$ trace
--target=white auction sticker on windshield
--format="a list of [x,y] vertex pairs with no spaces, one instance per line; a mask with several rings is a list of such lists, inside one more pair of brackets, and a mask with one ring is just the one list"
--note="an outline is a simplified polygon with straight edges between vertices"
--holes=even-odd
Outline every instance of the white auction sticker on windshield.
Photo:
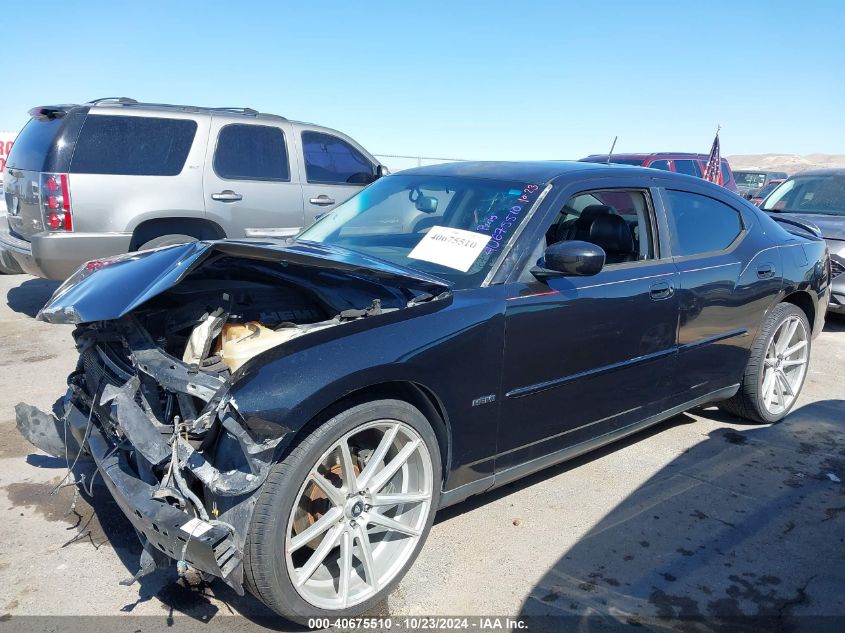
[[468,271],[490,241],[490,236],[483,234],[449,227],[433,226],[408,255],[409,258],[425,261],[441,265],[464,272]]

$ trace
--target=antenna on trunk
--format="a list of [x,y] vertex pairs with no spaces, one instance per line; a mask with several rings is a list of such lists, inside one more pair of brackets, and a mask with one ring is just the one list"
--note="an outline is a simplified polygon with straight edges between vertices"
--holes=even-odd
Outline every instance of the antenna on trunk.
[[617,141],[618,140],[618,136],[619,135],[615,136],[613,141],[609,152],[607,157],[606,164],[610,164],[612,155]]

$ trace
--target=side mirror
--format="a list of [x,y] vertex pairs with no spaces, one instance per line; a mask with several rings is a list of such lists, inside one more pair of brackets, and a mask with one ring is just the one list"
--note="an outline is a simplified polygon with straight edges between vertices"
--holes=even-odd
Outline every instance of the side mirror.
[[536,266],[530,271],[538,280],[564,276],[591,276],[600,272],[605,264],[606,255],[604,250],[597,245],[589,242],[573,240],[557,242],[547,247],[544,253],[542,267]]
[[386,176],[390,174],[390,170],[385,166],[380,164],[377,166],[376,173],[376,179]]

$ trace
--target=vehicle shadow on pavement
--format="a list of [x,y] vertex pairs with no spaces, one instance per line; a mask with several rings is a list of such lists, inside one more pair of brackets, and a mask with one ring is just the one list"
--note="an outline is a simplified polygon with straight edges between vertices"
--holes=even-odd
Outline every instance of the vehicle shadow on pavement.
[[[845,604],[842,600],[845,523],[845,400],[823,400],[798,408],[779,424],[742,430],[718,429],[663,468],[601,520],[548,570],[523,603],[523,615],[566,616],[574,627],[595,628],[653,624],[679,630],[790,630],[798,624],[818,630],[818,616],[845,616]],[[709,409],[697,413],[718,420],[721,414]]]
[[497,500],[553,478],[565,472],[576,469],[587,463],[605,456],[664,432],[670,427],[695,423],[695,418],[686,414],[681,414],[674,417],[578,457],[549,467],[488,492],[473,496],[468,499],[457,504],[438,511],[435,518],[434,523],[444,522],[487,505]]
[[19,285],[8,290],[7,295],[7,304],[11,310],[34,318],[40,309],[44,306],[61,283],[57,281],[35,278],[24,281]]
[[827,332],[845,332],[845,315],[829,313],[826,316],[824,331]]

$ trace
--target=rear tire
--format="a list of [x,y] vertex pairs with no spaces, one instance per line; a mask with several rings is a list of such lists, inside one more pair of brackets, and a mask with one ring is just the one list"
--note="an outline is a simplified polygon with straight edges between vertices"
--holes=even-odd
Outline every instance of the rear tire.
[[163,235],[148,241],[139,247],[138,250],[145,250],[186,243],[196,242],[197,238],[188,235],[178,234],[170,234],[168,235]]
[[441,465],[438,444],[430,423],[417,408],[400,400],[379,400],[356,405],[324,422],[302,438],[281,462],[274,466],[261,489],[251,521],[244,553],[245,580],[248,589],[271,609],[294,622],[304,622],[313,617],[350,617],[364,613],[385,599],[414,562],[430,530],[439,499],[441,483]]
[[718,404],[719,408],[731,414],[764,424],[778,422],[788,414],[796,402],[806,378],[811,346],[811,328],[805,313],[795,305],[788,303],[779,303],[767,316],[751,348],[751,354],[738,391],[733,397]]

